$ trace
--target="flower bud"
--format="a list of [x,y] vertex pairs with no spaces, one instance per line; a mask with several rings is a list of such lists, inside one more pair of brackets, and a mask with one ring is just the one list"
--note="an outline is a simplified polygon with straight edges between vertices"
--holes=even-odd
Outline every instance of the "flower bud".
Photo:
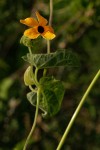
[[26,70],[24,74],[24,82],[26,86],[33,85],[34,83],[34,79],[32,75],[33,74],[31,66],[29,66]]

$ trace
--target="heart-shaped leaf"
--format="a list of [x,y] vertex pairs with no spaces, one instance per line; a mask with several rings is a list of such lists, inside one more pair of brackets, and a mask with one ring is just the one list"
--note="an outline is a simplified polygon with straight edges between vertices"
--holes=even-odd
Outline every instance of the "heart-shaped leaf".
[[[41,93],[40,94],[39,108],[43,111],[43,117],[50,117],[56,114],[60,109],[64,94],[64,90],[65,92],[63,85],[61,81],[57,80],[52,77],[42,77],[40,80]],[[31,92],[27,94],[27,97],[31,104],[35,106],[36,106],[37,94],[32,92]]]
[[28,54],[25,56],[23,56],[23,59],[28,62],[32,65],[39,69],[48,68],[57,67],[62,66],[75,67],[79,66],[79,62],[78,58],[76,54],[70,51],[68,51],[64,49],[65,50],[59,50],[53,53],[47,54],[31,54],[33,55]]

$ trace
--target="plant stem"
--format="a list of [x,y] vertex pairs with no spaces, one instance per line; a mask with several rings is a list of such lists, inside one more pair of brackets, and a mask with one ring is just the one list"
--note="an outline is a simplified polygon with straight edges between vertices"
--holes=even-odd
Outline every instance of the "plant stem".
[[47,40],[47,54],[50,54],[50,40]]
[[[31,64],[31,75],[33,79],[33,81],[37,88],[38,86],[37,75],[38,69],[36,67],[35,74],[33,72],[33,66]],[[31,89],[30,86],[29,88]]]
[[[49,23],[50,27],[52,23],[53,8],[53,0],[50,0],[50,10]],[[50,40],[47,40],[47,52],[49,55],[50,51]]]
[[50,10],[49,23],[50,27],[52,25],[52,21],[53,11],[53,0],[50,0]]
[[[33,65],[31,63],[31,73],[34,80],[36,86],[38,87],[37,75],[38,69],[37,67],[35,71],[35,75],[34,77],[33,69]],[[32,57],[32,52],[30,47],[28,47],[29,52],[30,54],[31,59]],[[28,88],[33,89],[31,87]]]
[[26,150],[27,146],[32,135],[36,125],[36,122],[38,114],[39,103],[40,95],[40,88],[38,88],[37,95],[37,102],[36,109],[35,116],[34,120],[33,125],[29,134],[25,143],[23,150]]
[[30,47],[28,47],[28,49],[31,56],[32,54],[32,52]]
[[44,69],[43,74],[43,76],[46,76],[47,70],[48,69]]
[[29,86],[30,90],[35,93],[37,93],[37,91],[35,89],[34,90],[30,84]]
[[[52,23],[53,8],[53,0],[50,0],[50,9],[49,22],[50,27]],[[47,54],[50,54],[50,40],[47,40]],[[47,71],[45,68],[43,74],[45,76]]]
[[63,145],[68,134],[77,116],[82,106],[85,101],[85,100],[87,97],[93,86],[99,77],[100,75],[100,69],[95,76],[87,89],[80,102],[73,115],[64,133],[58,146],[56,150],[60,150]]
[[39,85],[37,77],[38,72],[38,68],[36,68],[35,71],[35,79],[37,86]]

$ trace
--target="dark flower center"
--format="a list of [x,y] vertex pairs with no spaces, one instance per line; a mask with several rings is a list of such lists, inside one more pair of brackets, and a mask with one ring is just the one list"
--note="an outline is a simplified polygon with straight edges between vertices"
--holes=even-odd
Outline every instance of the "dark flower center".
[[39,33],[43,33],[44,32],[44,28],[42,26],[38,26],[38,31]]

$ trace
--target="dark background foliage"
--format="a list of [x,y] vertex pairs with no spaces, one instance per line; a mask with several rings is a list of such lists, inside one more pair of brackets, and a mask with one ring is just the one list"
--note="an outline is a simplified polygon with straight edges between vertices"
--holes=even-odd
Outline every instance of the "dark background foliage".
[[[39,113],[36,129],[32,138],[32,142],[30,143],[29,150],[55,150],[67,125],[79,102],[82,96],[87,88],[89,84],[100,67],[100,0],[54,0],[53,25],[57,36],[51,43],[51,51],[54,51],[59,48],[70,49],[74,52],[76,52],[79,58],[81,63],[80,67],[76,68],[70,68],[62,67],[58,69],[50,69],[48,73],[52,74],[63,81],[66,91],[60,112],[52,118],[46,120],[41,117],[41,113]],[[18,22],[19,20],[30,16],[34,16],[34,13],[37,9],[43,15],[47,18],[49,18],[49,2],[46,0],[15,0],[17,1],[9,0],[0,0],[0,150],[22,150],[23,145],[28,134],[31,128],[34,118],[35,108],[28,102],[26,98],[26,93],[30,90],[23,84],[23,74],[28,64],[24,62],[21,57],[27,53],[27,48],[19,43],[21,37],[26,27]],[[87,99],[74,124],[62,149],[65,150],[100,150],[100,108],[99,104],[100,98],[100,78],[93,88]],[[46,43],[44,43],[45,46],[41,46],[41,51],[45,53],[46,49]],[[40,49],[37,44],[35,48]]]

